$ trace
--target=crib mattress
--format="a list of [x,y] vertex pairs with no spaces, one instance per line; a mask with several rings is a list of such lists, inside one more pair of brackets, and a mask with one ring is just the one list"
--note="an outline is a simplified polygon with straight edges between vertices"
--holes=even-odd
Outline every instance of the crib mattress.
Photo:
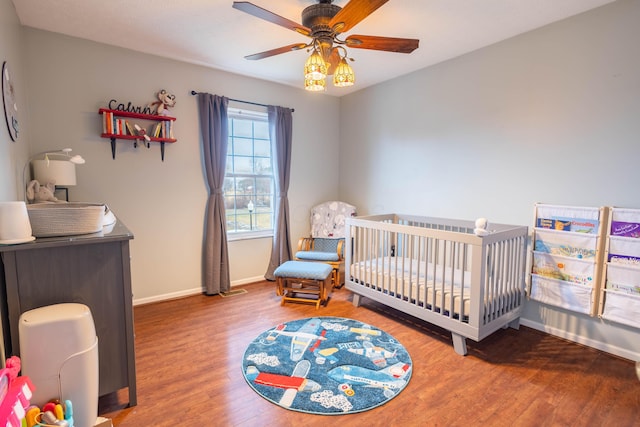
[[470,292],[471,276],[470,272],[416,260],[402,257],[380,257],[372,259],[353,263],[350,267],[350,273],[354,281],[400,299],[407,300],[415,304],[446,313],[453,311],[454,315],[464,319],[470,312]]

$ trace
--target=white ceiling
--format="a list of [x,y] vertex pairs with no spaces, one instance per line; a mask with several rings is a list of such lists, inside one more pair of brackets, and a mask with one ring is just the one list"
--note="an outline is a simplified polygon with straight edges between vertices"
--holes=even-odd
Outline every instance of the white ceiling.
[[[295,32],[232,8],[231,0],[13,0],[18,17],[23,25],[201,65],[298,87],[303,87],[302,68],[308,53],[304,50],[287,53],[256,61],[245,60],[243,56],[299,42],[306,43],[309,39]],[[615,0],[391,0],[342,36],[357,34],[420,39],[420,47],[411,54],[404,54],[349,48],[349,54],[356,60],[351,64],[356,74],[356,85],[350,88],[335,88],[328,84],[327,94],[338,96],[426,67],[605,4]],[[251,0],[254,4],[298,23],[302,9],[317,2],[313,0]],[[349,0],[335,0],[334,4],[343,7]]]

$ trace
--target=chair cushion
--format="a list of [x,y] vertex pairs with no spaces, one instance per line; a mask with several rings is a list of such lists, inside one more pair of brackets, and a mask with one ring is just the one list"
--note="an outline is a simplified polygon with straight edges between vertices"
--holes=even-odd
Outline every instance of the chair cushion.
[[320,252],[336,252],[337,254],[338,244],[345,239],[340,239],[318,238],[313,238],[313,250]]
[[316,280],[325,280],[332,273],[332,267],[327,264],[311,262],[297,261],[287,261],[278,267],[277,267],[273,274],[277,277],[294,278]]
[[337,252],[328,252],[306,251],[299,251],[295,253],[295,257],[302,260],[323,261],[338,261],[339,259]]

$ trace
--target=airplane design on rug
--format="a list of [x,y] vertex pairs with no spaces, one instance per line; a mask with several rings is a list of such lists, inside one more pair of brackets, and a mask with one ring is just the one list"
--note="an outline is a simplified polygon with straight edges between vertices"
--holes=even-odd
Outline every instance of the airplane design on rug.
[[394,390],[399,390],[403,388],[407,381],[404,379],[411,369],[409,364],[398,362],[398,363],[378,371],[373,370],[353,365],[344,365],[334,368],[327,373],[328,376],[339,383],[350,384],[357,386],[380,388],[384,390],[384,396],[389,397],[396,393]]
[[372,335],[373,336],[380,336],[382,331],[370,328],[360,328],[352,327],[351,326],[350,331],[355,333],[359,335],[355,339],[362,340],[370,340]]
[[293,361],[297,361],[301,360],[304,353],[311,344],[314,341],[326,339],[323,333],[318,334],[321,324],[320,319],[316,318],[311,318],[301,327],[296,331],[285,331],[286,327],[286,324],[281,324],[269,332],[266,338],[267,341],[275,341],[278,336],[287,336],[292,337],[291,343],[290,358]]
[[362,341],[362,348],[357,348],[351,347],[346,350],[350,352],[356,354],[361,355],[367,358],[379,368],[383,368],[387,366],[387,359],[395,357],[396,353],[395,351],[391,352],[382,347],[374,346],[371,342],[367,341]]
[[321,385],[314,381],[306,378],[311,368],[311,363],[307,360],[301,360],[296,365],[291,376],[261,372],[254,366],[248,366],[246,370],[246,377],[257,384],[285,389],[285,391],[278,404],[286,407],[290,407],[298,392],[313,392],[321,390]]

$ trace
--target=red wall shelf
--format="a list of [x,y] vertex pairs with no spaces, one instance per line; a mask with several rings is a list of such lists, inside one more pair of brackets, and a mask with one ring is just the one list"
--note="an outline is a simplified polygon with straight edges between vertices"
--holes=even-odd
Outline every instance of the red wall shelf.
[[[112,158],[115,159],[116,147],[116,141],[117,139],[134,141],[134,147],[137,147],[138,142],[141,141],[143,145],[149,146],[148,142],[159,142],[161,145],[161,155],[162,161],[164,161],[165,143],[174,143],[178,140],[174,138],[159,137],[155,137],[148,135],[149,140],[145,140],[144,136],[139,135],[104,133],[104,132],[100,134],[102,138],[107,138],[111,140]],[[169,116],[146,114],[101,108],[99,110],[99,114],[112,113],[114,117],[121,117],[159,122],[174,121],[177,119]]]

